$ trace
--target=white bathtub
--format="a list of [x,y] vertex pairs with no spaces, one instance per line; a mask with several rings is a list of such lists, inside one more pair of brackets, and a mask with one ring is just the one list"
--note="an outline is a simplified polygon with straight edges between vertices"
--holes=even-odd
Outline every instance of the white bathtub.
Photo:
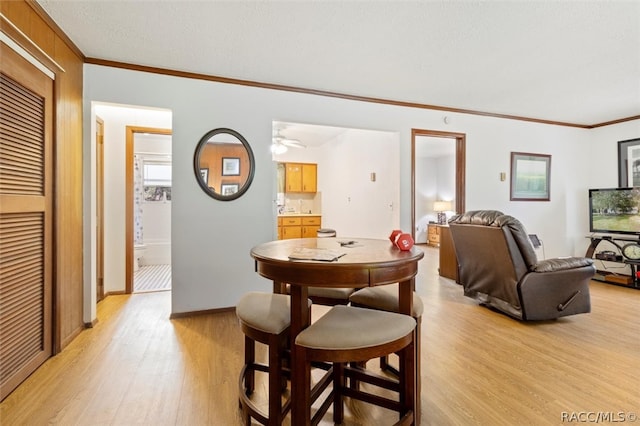
[[171,242],[162,240],[144,240],[144,245],[147,247],[141,260],[141,265],[170,264],[171,264]]

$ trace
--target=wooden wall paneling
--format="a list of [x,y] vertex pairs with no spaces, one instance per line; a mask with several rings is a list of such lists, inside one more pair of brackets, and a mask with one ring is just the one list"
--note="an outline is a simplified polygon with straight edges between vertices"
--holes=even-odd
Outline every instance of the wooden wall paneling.
[[33,11],[31,7],[24,1],[2,1],[0,4],[0,11],[15,25],[28,36],[31,34],[31,23]]
[[[209,169],[208,178],[208,186],[215,188],[216,193],[221,193],[221,184],[233,184],[238,183],[240,188],[246,181],[248,177],[250,167],[247,153],[243,145],[233,144],[215,143],[217,144],[207,144],[200,154],[200,165]],[[240,158],[240,176],[222,176],[222,157],[231,157]]]
[[83,313],[83,203],[82,193],[83,189],[82,174],[83,170],[82,115],[83,63],[60,38],[56,36],[53,55],[55,61],[63,65],[65,72],[58,75],[56,79],[57,100],[56,105],[56,162],[55,171],[56,201],[55,216],[56,252],[56,300],[58,309],[56,315],[59,324],[56,350],[60,350],[68,345],[84,328]]
[[[83,271],[82,152],[82,119],[83,67],[84,57],[77,47],[72,44],[36,2],[30,0],[0,1],[0,10],[3,16],[23,34],[13,38],[21,47],[48,66],[51,60],[60,67],[53,70],[56,76],[54,86],[54,106],[55,110],[54,127],[54,306],[53,337],[54,353],[61,351],[83,328]],[[15,35],[15,29],[3,23],[3,32],[5,27]]]

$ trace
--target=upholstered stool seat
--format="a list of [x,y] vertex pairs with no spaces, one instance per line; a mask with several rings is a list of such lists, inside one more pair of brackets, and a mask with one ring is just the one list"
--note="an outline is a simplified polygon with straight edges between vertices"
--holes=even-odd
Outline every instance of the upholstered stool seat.
[[[391,312],[399,312],[398,288],[398,284],[374,287],[368,287],[357,291],[350,295],[349,299],[352,305],[362,307],[366,307]],[[421,317],[424,309],[424,305],[421,298],[414,293],[413,298],[413,310],[412,315],[415,319]]]
[[[349,298],[352,306],[374,309],[390,312],[399,312],[398,284],[364,288],[353,293]],[[414,291],[413,298],[413,304],[412,315],[416,320],[416,335],[419,342],[424,305],[422,300]],[[390,372],[397,375],[401,373],[389,363],[389,356],[386,355],[379,358],[379,365],[381,370]],[[421,385],[421,380],[420,363],[416,363],[416,383],[419,388]],[[421,354],[420,345],[416,343],[415,348],[417,361],[421,359]],[[352,386],[357,387],[357,381],[353,381]],[[420,408],[420,400],[416,406]],[[417,413],[418,418],[421,413]]]
[[341,288],[319,287],[308,287],[308,296],[314,303],[328,306],[345,305],[349,303],[349,297],[356,291],[352,288]]
[[[415,378],[415,371],[403,370],[398,381],[347,367],[346,363],[362,361],[392,353],[399,352],[403,358],[410,361],[414,351],[414,333],[416,322],[411,316],[395,313],[349,306],[336,305],[315,322],[298,334],[295,340],[296,356],[300,356],[304,363],[307,375],[304,379],[307,389],[310,381],[309,372],[313,362],[333,362],[334,383],[330,397],[333,401],[334,411],[334,422],[341,423],[343,419],[342,397],[346,396],[385,407],[400,412],[400,418],[413,418],[413,405]],[[346,387],[346,378],[356,374],[358,380],[398,392],[400,396],[397,400]],[[323,415],[329,405],[324,404],[314,416],[313,424]],[[311,418],[311,407],[307,407],[307,418]]]
[[289,296],[269,293],[252,292],[244,295],[237,304],[236,313],[241,323],[254,329],[273,334],[281,334],[290,324],[290,300]]
[[[246,425],[250,425],[252,417],[264,425],[280,425],[290,408],[290,398],[282,402],[283,382],[286,386],[286,381],[283,372],[283,359],[286,359],[289,339],[290,315],[290,297],[286,295],[256,292],[245,293],[236,306],[236,313],[245,337],[245,362],[240,375],[239,384],[239,398]],[[253,393],[255,385],[255,371],[268,372],[268,416],[265,416],[249,397]],[[268,365],[257,363],[255,359],[255,341],[268,345]]]
[[[308,298],[311,299],[314,304],[329,306],[341,305],[345,305],[349,304],[349,297],[356,291],[352,288],[346,288],[338,287],[334,288],[330,287],[312,287],[308,287]],[[289,293],[290,289],[288,284],[286,287],[286,292]]]

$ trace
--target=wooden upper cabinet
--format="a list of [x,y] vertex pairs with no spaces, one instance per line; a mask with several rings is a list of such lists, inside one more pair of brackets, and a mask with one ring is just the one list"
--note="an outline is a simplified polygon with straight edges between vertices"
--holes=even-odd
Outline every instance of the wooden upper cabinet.
[[297,163],[286,163],[285,172],[285,192],[302,192],[302,165]]
[[317,192],[317,164],[307,163],[286,163],[285,172],[285,192],[302,192],[313,193]]
[[317,192],[317,164],[302,164],[302,192],[309,192],[313,193]]

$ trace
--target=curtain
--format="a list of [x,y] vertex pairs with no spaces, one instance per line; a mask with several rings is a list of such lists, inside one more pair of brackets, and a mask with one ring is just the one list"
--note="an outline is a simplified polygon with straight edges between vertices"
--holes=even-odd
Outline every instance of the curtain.
[[142,206],[144,198],[144,188],[143,165],[142,158],[138,155],[134,155],[134,183],[133,194],[134,202],[133,200],[134,210],[134,244],[143,244],[143,213]]

